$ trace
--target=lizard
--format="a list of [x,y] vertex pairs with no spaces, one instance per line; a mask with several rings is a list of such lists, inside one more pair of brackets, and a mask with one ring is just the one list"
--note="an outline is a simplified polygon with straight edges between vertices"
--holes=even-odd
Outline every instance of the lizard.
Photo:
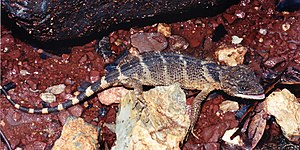
[[264,99],[265,97],[263,88],[259,83],[253,71],[245,65],[231,66],[227,66],[219,65],[212,61],[206,61],[198,59],[194,57],[170,52],[149,52],[133,57],[125,61],[123,61],[106,75],[86,88],[83,92],[69,100],[54,107],[35,109],[22,106],[16,103],[0,85],[0,88],[10,103],[17,109],[26,113],[45,114],[59,111],[70,107],[84,101],[94,94],[114,86],[122,86],[133,88],[137,100],[143,107],[147,107],[142,96],[143,86],[162,86],[177,83],[184,89],[191,90],[198,90],[201,92],[193,99],[191,114],[191,128],[193,128],[198,118],[201,108],[201,104],[212,91],[217,90],[221,90],[231,96],[249,99]]

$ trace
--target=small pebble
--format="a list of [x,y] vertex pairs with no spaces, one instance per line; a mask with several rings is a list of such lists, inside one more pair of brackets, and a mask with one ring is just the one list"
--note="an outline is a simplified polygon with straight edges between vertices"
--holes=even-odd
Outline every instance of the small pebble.
[[56,101],[56,98],[54,94],[50,93],[41,93],[39,96],[42,100],[48,103],[51,103]]
[[45,91],[49,93],[52,93],[56,95],[61,93],[65,91],[66,86],[63,84],[58,84],[60,85],[55,85],[47,88]]
[[282,62],[286,60],[282,57],[274,57],[269,59],[264,63],[264,67],[265,66],[268,68],[272,68],[277,64]]
[[224,14],[223,16],[227,21],[230,25],[231,24],[235,21],[237,17],[229,14]]
[[68,54],[62,54],[62,59],[64,60],[68,60],[70,57],[70,55]]
[[90,74],[90,79],[91,83],[93,83],[99,80],[100,78],[100,72],[98,71],[91,71]]
[[158,32],[162,34],[166,37],[170,37],[171,35],[171,26],[167,24],[163,23],[158,23],[157,29],[157,33]]
[[37,89],[37,85],[34,81],[30,80],[26,80],[26,82],[30,87],[32,90],[36,90]]
[[31,74],[26,70],[20,70],[20,74],[23,76]]
[[232,43],[235,44],[240,44],[243,40],[244,39],[237,36],[232,36]]
[[168,40],[169,42],[169,46],[171,50],[184,50],[188,48],[189,44],[184,38],[178,35],[173,35],[171,36],[170,36]]
[[290,24],[286,23],[284,24],[282,24],[282,28],[285,32],[286,31],[290,29]]
[[260,34],[265,35],[267,34],[267,30],[265,29],[260,29],[259,32]]
[[245,16],[245,12],[244,12],[240,10],[236,10],[235,12],[235,16],[237,16],[239,18],[244,18]]

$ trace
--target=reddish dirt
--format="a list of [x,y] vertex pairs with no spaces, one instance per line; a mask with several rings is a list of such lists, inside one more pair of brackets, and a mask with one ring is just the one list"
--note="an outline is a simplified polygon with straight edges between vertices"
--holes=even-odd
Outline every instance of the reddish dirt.
[[[245,61],[258,75],[267,90],[270,85],[281,74],[278,85],[273,88],[288,88],[299,98],[300,88],[296,85],[300,80],[300,12],[281,12],[275,11],[275,0],[267,1],[255,0],[251,2],[244,0],[229,8],[224,12],[215,16],[194,19],[184,22],[171,23],[172,33],[184,37],[190,44],[189,48],[181,52],[201,58],[210,58],[215,59],[214,49],[223,44],[230,45],[232,35],[244,38],[240,45],[250,48],[245,57]],[[13,36],[8,26],[1,25],[1,86],[11,81],[17,84],[15,89],[8,91],[12,98],[24,106],[31,107],[42,107],[42,101],[38,95],[48,87],[59,84],[66,84],[66,90],[57,96],[57,102],[49,104],[53,106],[65,101],[73,92],[77,91],[78,87],[86,82],[93,82],[105,74],[104,68],[105,60],[94,51],[95,41],[80,46],[72,47],[71,53],[44,59],[40,56],[42,51]],[[83,117],[86,122],[102,127],[101,135],[101,145],[112,146],[116,136],[107,128],[102,126],[104,122],[111,123],[115,121],[117,105],[109,106],[104,106],[95,98],[91,98],[88,102],[92,107],[80,105],[61,112],[47,115],[37,115],[27,114],[17,111],[1,94],[0,109],[0,127],[14,148],[20,147],[26,149],[50,149],[55,141],[60,135],[61,130],[66,118],[71,115]],[[226,113],[220,116],[216,115],[219,110],[219,105],[224,99],[224,93],[219,93],[203,105],[201,116],[195,128],[195,134],[199,136],[199,140],[191,135],[183,146],[183,149],[221,149],[220,136],[228,129],[237,127],[238,123],[233,113]],[[118,30],[109,35],[113,52],[120,53],[122,49],[114,44],[117,39],[127,45],[130,45],[130,31],[124,30]],[[219,40],[215,40],[216,28],[224,28],[227,33]],[[135,28],[134,31],[143,30],[147,32],[157,31],[156,27],[147,26],[142,28]],[[275,125],[271,125],[268,132],[279,132]],[[105,116],[100,116],[99,109],[105,108],[107,112]],[[5,144],[1,141],[0,149],[6,149]],[[268,142],[267,139],[261,145]]]

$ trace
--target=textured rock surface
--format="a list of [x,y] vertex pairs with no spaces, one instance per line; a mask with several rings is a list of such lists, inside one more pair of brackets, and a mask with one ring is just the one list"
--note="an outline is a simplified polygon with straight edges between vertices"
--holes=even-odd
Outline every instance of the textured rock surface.
[[291,92],[286,89],[281,90],[283,91],[278,92],[274,92],[269,95],[266,99],[265,101],[267,108],[267,113],[272,115],[275,116],[276,121],[280,126],[282,130],[285,137],[289,139],[289,140],[298,144],[300,143],[300,104],[295,96]]
[[160,33],[136,33],[131,36],[131,44],[138,49],[141,53],[145,52],[154,51],[161,51],[165,49],[168,45],[168,43],[164,35]]
[[55,85],[47,88],[45,91],[51,93],[55,94],[56,95],[61,93],[65,91],[66,86],[63,84],[58,84],[60,85]]
[[233,112],[238,110],[239,109],[239,105],[238,103],[234,101],[226,100],[227,101],[223,101],[219,106],[220,106],[220,110],[221,110],[225,113],[229,111],[229,112]]
[[231,66],[235,66],[241,64],[243,64],[244,60],[244,55],[246,54],[247,50],[245,47],[236,47],[220,46],[216,52],[215,53],[219,62],[221,63],[225,63],[227,65]]
[[123,87],[112,87],[97,94],[99,100],[102,104],[106,105],[110,105],[114,103],[120,103],[121,97],[122,97],[126,94],[128,93],[128,89],[127,89]]
[[61,136],[55,143],[52,149],[53,150],[71,150],[69,149],[76,150],[84,150],[82,149],[89,150],[93,150],[97,149],[98,137],[98,129],[95,127],[89,124],[85,123],[83,119],[81,118],[69,118],[64,126],[62,131]]
[[145,99],[147,103],[147,107],[143,109],[142,113],[135,107],[133,110],[134,104],[133,100],[134,98],[133,92],[131,92],[124,97],[121,101],[120,111],[117,117],[116,125],[116,129],[117,139],[116,144],[113,148],[114,150],[127,148],[128,149],[180,149],[179,144],[183,141],[189,127],[190,122],[189,117],[186,111],[186,100],[185,95],[178,85],[170,85],[172,86],[161,87],[157,87],[148,91],[143,93]]

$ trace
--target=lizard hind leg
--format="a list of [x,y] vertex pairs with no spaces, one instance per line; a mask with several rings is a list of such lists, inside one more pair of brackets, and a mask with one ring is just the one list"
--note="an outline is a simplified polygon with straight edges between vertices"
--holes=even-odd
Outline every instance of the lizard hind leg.
[[129,88],[133,88],[134,94],[135,94],[134,103],[135,103],[133,108],[137,108],[140,112],[144,110],[143,109],[147,106],[147,104],[145,100],[142,95],[143,91],[143,87],[140,81],[135,79],[129,78],[127,79],[121,81],[121,82],[124,86]]

